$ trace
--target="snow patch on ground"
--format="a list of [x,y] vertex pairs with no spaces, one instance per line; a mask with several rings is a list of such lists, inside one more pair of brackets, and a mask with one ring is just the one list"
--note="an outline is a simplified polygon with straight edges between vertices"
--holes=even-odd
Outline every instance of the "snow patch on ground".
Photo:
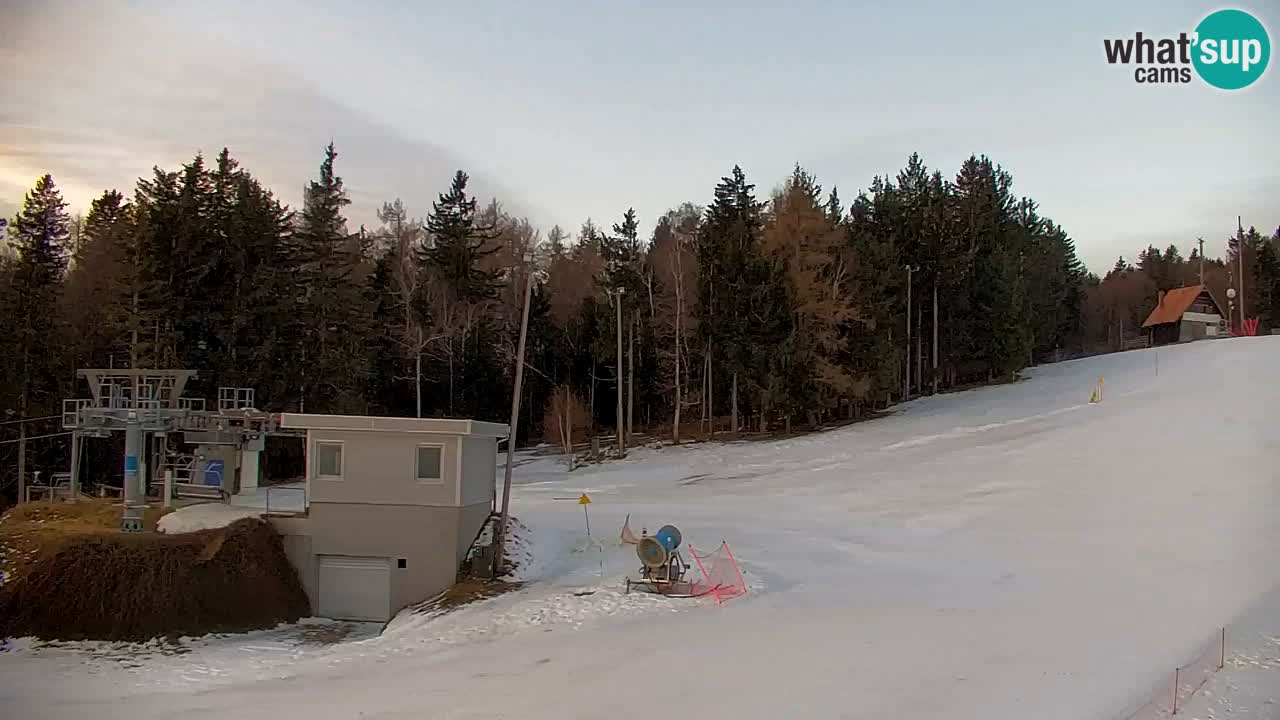
[[159,519],[157,526],[159,532],[173,534],[226,527],[243,518],[262,517],[264,510],[255,508],[234,507],[220,502],[210,502],[185,506],[165,515]]

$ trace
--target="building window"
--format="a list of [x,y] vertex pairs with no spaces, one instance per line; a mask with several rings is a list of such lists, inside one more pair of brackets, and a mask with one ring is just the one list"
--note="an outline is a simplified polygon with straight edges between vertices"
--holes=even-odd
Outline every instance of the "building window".
[[329,479],[341,479],[343,475],[343,445],[339,442],[316,442],[317,477]]
[[416,478],[420,481],[440,481],[442,477],[441,469],[443,445],[421,445],[417,447],[416,460]]

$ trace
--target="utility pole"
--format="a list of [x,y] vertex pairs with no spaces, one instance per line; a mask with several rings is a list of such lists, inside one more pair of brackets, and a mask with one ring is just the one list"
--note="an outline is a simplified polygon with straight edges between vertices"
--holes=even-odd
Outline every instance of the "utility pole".
[[19,438],[17,464],[18,466],[18,497],[17,502],[22,503],[26,501],[26,438],[27,434],[26,429],[26,421],[24,419],[19,421]]
[[1199,283],[1202,287],[1205,281],[1204,278],[1204,241],[1202,237],[1198,238],[1199,254]]
[[936,395],[938,391],[938,365],[939,357],[938,334],[938,283],[936,273],[935,275],[932,298],[933,300],[932,306],[933,310],[932,323],[932,393]]
[[911,300],[912,274],[914,269],[910,264],[906,265],[907,277],[906,322],[906,339],[905,368],[903,386],[903,402],[909,399],[910,391],[911,369]]
[[625,294],[625,288],[619,286],[615,291],[616,321],[616,373],[617,399],[616,412],[617,446],[620,453],[626,452],[625,438],[623,390],[623,373],[622,312],[622,299]]
[[638,322],[638,313],[633,313],[632,320],[629,325],[627,355],[627,367],[628,371],[627,388],[626,429],[626,436],[628,441],[632,438],[633,430],[634,406],[634,351],[635,329]]
[[1238,226],[1237,249],[1239,268],[1239,313],[1242,335],[1246,314],[1245,308],[1244,243],[1244,237],[1242,225],[1242,218],[1238,214]]
[[423,344],[423,331],[420,325],[417,329],[417,340],[415,356],[415,384],[416,418],[422,418],[421,363]]
[[923,393],[923,370],[925,357],[923,347],[923,336],[922,332],[923,320],[923,305],[917,309],[917,318],[916,357],[916,386],[918,392]]
[[503,493],[501,510],[495,535],[495,548],[493,564],[493,574],[497,577],[502,566],[505,535],[508,517],[512,478],[514,444],[516,439],[518,424],[529,311],[533,273],[533,255],[532,248],[524,253],[526,272],[526,285],[524,293],[521,327],[518,343],[512,401],[512,408],[506,447],[507,452],[504,473]]

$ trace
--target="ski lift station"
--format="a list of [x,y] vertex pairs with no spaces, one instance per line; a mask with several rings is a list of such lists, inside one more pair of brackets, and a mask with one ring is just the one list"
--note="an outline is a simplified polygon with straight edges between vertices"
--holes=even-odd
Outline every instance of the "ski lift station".
[[[494,508],[497,444],[507,436],[508,425],[457,419],[427,419],[264,412],[254,409],[251,388],[220,388],[217,410],[205,410],[203,400],[180,397],[186,382],[195,372],[180,370],[82,370],[94,397],[64,401],[63,425],[73,432],[70,494],[78,492],[80,444],[86,438],[125,433],[123,531],[141,531],[148,487],[164,503],[216,502],[262,510],[279,535],[317,616],[348,620],[386,621],[402,608],[427,599],[454,584],[459,566]],[[281,485],[262,485],[260,459],[269,435],[302,444],[306,464],[302,479]]]

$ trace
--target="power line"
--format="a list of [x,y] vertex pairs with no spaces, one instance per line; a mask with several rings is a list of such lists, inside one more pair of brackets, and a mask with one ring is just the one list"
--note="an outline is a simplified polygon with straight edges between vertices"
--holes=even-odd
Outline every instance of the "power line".
[[0,441],[0,444],[7,444],[46,438],[71,435],[73,431],[66,431],[62,432],[41,435],[31,436],[24,438],[13,439]]
[[12,420],[0,421],[0,425],[5,425],[29,422],[34,422],[58,418],[62,415],[50,415],[41,417],[16,419]]

